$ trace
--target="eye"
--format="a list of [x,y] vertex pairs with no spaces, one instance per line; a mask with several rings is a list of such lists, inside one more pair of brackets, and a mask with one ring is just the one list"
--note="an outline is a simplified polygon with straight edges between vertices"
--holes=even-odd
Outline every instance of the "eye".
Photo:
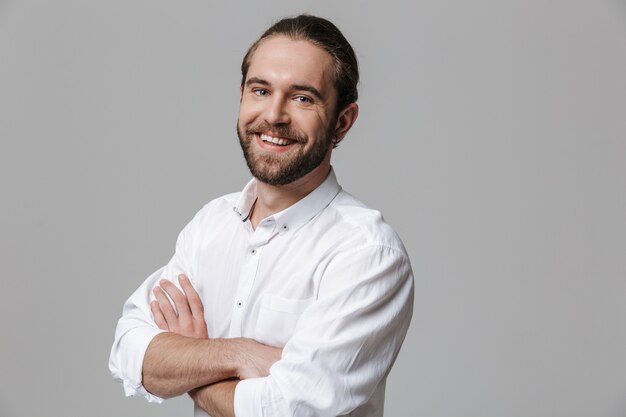
[[313,102],[309,97],[301,95],[299,95],[294,97],[294,100],[302,104],[310,104]]
[[251,92],[257,96],[262,97],[264,97],[270,94],[269,93],[267,90],[258,88],[259,89],[255,89]]

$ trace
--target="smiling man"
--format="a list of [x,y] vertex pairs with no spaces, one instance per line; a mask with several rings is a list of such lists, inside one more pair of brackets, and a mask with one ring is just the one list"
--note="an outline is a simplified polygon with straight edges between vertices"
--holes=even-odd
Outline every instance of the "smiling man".
[[113,376],[122,382],[127,395],[141,395],[152,401],[188,393],[195,403],[195,416],[348,416],[369,417],[382,416],[386,378],[403,341],[412,315],[413,279],[409,260],[401,241],[377,211],[370,209],[340,188],[331,166],[331,153],[353,125],[358,115],[357,96],[358,68],[353,48],[330,21],[306,15],[281,20],[270,28],[251,46],[242,63],[241,99],[237,131],[246,161],[253,178],[241,192],[221,197],[204,206],[178,236],[175,254],[168,264],[151,275],[128,299],[117,327],[109,365]]

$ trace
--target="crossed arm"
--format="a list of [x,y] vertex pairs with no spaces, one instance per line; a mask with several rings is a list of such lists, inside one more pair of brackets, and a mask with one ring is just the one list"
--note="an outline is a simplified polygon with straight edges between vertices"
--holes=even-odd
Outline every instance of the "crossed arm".
[[210,339],[205,321],[202,301],[186,276],[181,274],[179,280],[182,292],[169,280],[161,280],[154,290],[155,299],[151,304],[151,309],[155,322],[159,328],[168,332],[157,335],[149,345],[144,357],[142,376],[144,388],[151,393],[164,398],[180,395],[187,392],[198,406],[214,417],[234,416],[234,391],[239,379],[267,376],[269,372],[269,367],[281,357],[282,349],[267,346],[246,338],[226,339]]
[[271,416],[294,415],[313,417],[344,415],[362,406],[377,407],[382,401],[382,382],[393,363],[409,324],[412,311],[413,281],[408,260],[402,251],[378,245],[369,245],[337,253],[325,271],[329,278],[323,281],[315,298],[298,317],[298,321],[283,350],[268,347],[249,339],[208,339],[201,302],[189,282],[181,281],[179,285],[162,281],[156,291],[156,303],[150,304],[148,294],[162,276],[173,275],[185,270],[180,259],[172,261],[168,271],[160,270],[149,277],[125,303],[123,317],[118,324],[109,366],[114,377],[122,382],[127,395],[141,394],[150,401],[160,401],[158,397],[169,397],[188,392],[199,406],[214,416],[232,415],[234,403],[240,416],[255,416],[264,413]]

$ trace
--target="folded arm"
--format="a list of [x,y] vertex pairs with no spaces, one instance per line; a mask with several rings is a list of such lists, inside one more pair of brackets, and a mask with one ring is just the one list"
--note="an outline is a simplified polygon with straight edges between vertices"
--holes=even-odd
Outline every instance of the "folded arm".
[[[208,339],[202,303],[188,278],[183,275],[179,278],[180,290],[171,281],[159,279],[172,268],[156,271],[130,298],[124,306],[124,313],[118,324],[115,343],[112,349],[109,365],[113,376],[122,382],[127,395],[143,395],[148,401],[159,402],[163,399],[183,394],[193,389],[229,378],[246,378],[266,376],[269,368],[281,355],[281,349],[267,346],[246,338],[226,339]],[[149,302],[150,288],[154,288],[155,301]],[[171,305],[167,296],[174,302],[175,310]]]
[[[229,339],[209,339],[205,321],[202,301],[186,276],[182,273],[179,277],[180,290],[169,280],[160,280],[160,286],[154,288],[155,299],[151,304],[151,309],[155,322],[159,328],[168,332],[156,336],[149,345],[144,356],[142,378],[145,389],[152,394],[165,398],[181,395],[193,389],[230,378],[245,378],[266,376],[271,365],[280,358],[281,349],[263,345],[252,340],[243,338]],[[169,302],[173,300],[174,306]]]
[[[144,388],[149,392],[160,397],[167,398],[180,395],[200,386],[206,385],[233,376],[236,372],[236,364],[222,340],[210,340],[204,318],[204,310],[201,300],[186,276],[182,273],[178,278],[183,293],[171,282],[164,279],[159,282],[160,286],[154,288],[155,299],[150,305],[156,326],[168,332],[157,335],[148,346],[145,353],[142,369],[142,379]],[[176,309],[170,303],[170,299],[174,302]]]
[[213,417],[235,417],[234,410],[234,397],[236,387],[239,381],[228,380],[219,382],[206,386],[195,389],[189,392],[190,396],[197,405]]
[[405,254],[393,249],[382,247],[365,247],[339,255],[327,270],[328,279],[322,285],[317,299],[301,315],[294,333],[284,348],[282,357],[271,369],[268,377],[222,382],[197,389],[190,393],[197,405],[215,417],[249,417],[261,415],[272,417],[286,417],[294,415],[305,417],[318,417],[344,415],[367,403],[377,391],[384,389],[384,381],[396,357],[406,333],[411,317],[413,301],[413,279],[409,262]]

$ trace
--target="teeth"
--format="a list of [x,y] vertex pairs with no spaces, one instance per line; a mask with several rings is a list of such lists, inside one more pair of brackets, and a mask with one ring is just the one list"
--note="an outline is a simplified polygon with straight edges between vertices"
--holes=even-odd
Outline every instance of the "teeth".
[[271,143],[277,145],[283,146],[289,144],[290,142],[291,141],[281,138],[277,138],[269,136],[270,135],[261,134],[260,138],[265,142]]

